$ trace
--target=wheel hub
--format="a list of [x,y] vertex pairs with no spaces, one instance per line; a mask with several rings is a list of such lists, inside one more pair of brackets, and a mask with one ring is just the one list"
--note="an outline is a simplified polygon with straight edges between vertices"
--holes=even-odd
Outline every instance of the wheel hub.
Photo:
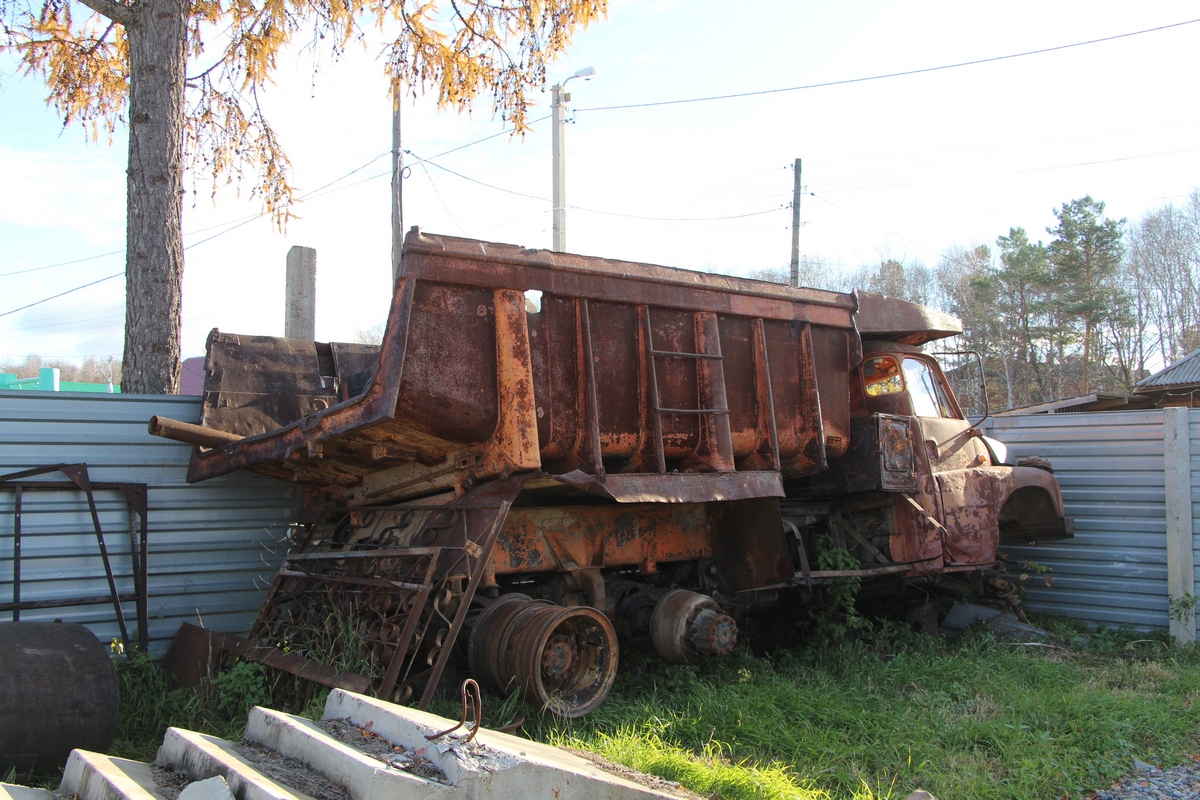
[[569,675],[577,660],[577,646],[573,637],[559,634],[550,638],[546,645],[542,655],[541,671],[545,679],[552,681],[561,681]]

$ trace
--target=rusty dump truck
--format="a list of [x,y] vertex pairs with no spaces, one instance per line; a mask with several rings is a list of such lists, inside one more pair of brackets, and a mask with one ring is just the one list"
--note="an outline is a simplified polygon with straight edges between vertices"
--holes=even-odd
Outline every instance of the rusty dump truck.
[[303,486],[302,522],[265,601],[253,638],[322,660],[318,643],[348,632],[379,672],[373,689],[382,697],[427,706],[442,676],[471,676],[498,692],[517,688],[529,699],[565,717],[581,716],[603,702],[615,675],[620,641],[643,637],[669,662],[693,663],[729,652],[741,638],[818,600],[829,581],[850,578],[909,587],[994,568],[1002,538],[1030,540],[1070,536],[1057,483],[1046,468],[1010,465],[964,417],[938,365],[919,346],[961,332],[957,319],[915,304],[867,293],[846,294],[410,231],[381,347],[211,333],[200,426],[155,417],[151,431],[196,445],[188,477],[195,482],[244,468]]

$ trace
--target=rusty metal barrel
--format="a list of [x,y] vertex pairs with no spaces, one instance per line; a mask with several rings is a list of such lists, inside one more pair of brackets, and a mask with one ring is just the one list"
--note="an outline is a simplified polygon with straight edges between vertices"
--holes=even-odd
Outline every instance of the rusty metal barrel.
[[107,649],[89,629],[77,624],[0,622],[0,774],[15,768],[19,774],[54,771],[64,765],[72,749],[105,752],[111,744],[116,730],[119,696],[117,675]]

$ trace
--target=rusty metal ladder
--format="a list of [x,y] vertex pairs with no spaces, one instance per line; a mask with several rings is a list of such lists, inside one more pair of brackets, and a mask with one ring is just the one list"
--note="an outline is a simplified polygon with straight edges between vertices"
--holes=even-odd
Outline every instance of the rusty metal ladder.
[[[717,319],[715,314],[704,314],[705,320],[696,319],[698,346],[706,352],[692,352],[655,349],[653,342],[653,329],[650,306],[641,306],[639,310],[643,325],[648,379],[649,398],[653,429],[657,472],[667,473],[662,422],[664,415],[688,415],[707,420],[711,445],[706,455],[710,464],[720,471],[734,469],[734,463],[728,406]],[[673,358],[694,359],[697,363],[697,407],[706,391],[711,406],[691,409],[661,406],[657,362],[658,358]],[[698,435],[703,441],[705,432],[701,423]],[[702,336],[699,329],[702,325],[705,329]]]

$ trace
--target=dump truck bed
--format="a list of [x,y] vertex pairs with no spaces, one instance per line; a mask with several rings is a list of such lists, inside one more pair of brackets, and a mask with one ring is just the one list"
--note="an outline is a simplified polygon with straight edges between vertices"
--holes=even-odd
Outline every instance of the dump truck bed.
[[843,453],[849,441],[848,375],[861,359],[861,335],[916,343],[958,332],[957,320],[922,307],[883,297],[804,289],[696,272],[423,234],[416,229],[406,238],[403,262],[381,348],[213,333],[210,337],[201,425],[228,434],[228,443],[196,450],[188,477],[195,481],[245,468],[302,484],[347,503],[383,502],[471,484],[513,472],[539,471],[568,486],[622,502],[657,500],[683,502],[783,495],[781,478],[824,470],[829,457]]

